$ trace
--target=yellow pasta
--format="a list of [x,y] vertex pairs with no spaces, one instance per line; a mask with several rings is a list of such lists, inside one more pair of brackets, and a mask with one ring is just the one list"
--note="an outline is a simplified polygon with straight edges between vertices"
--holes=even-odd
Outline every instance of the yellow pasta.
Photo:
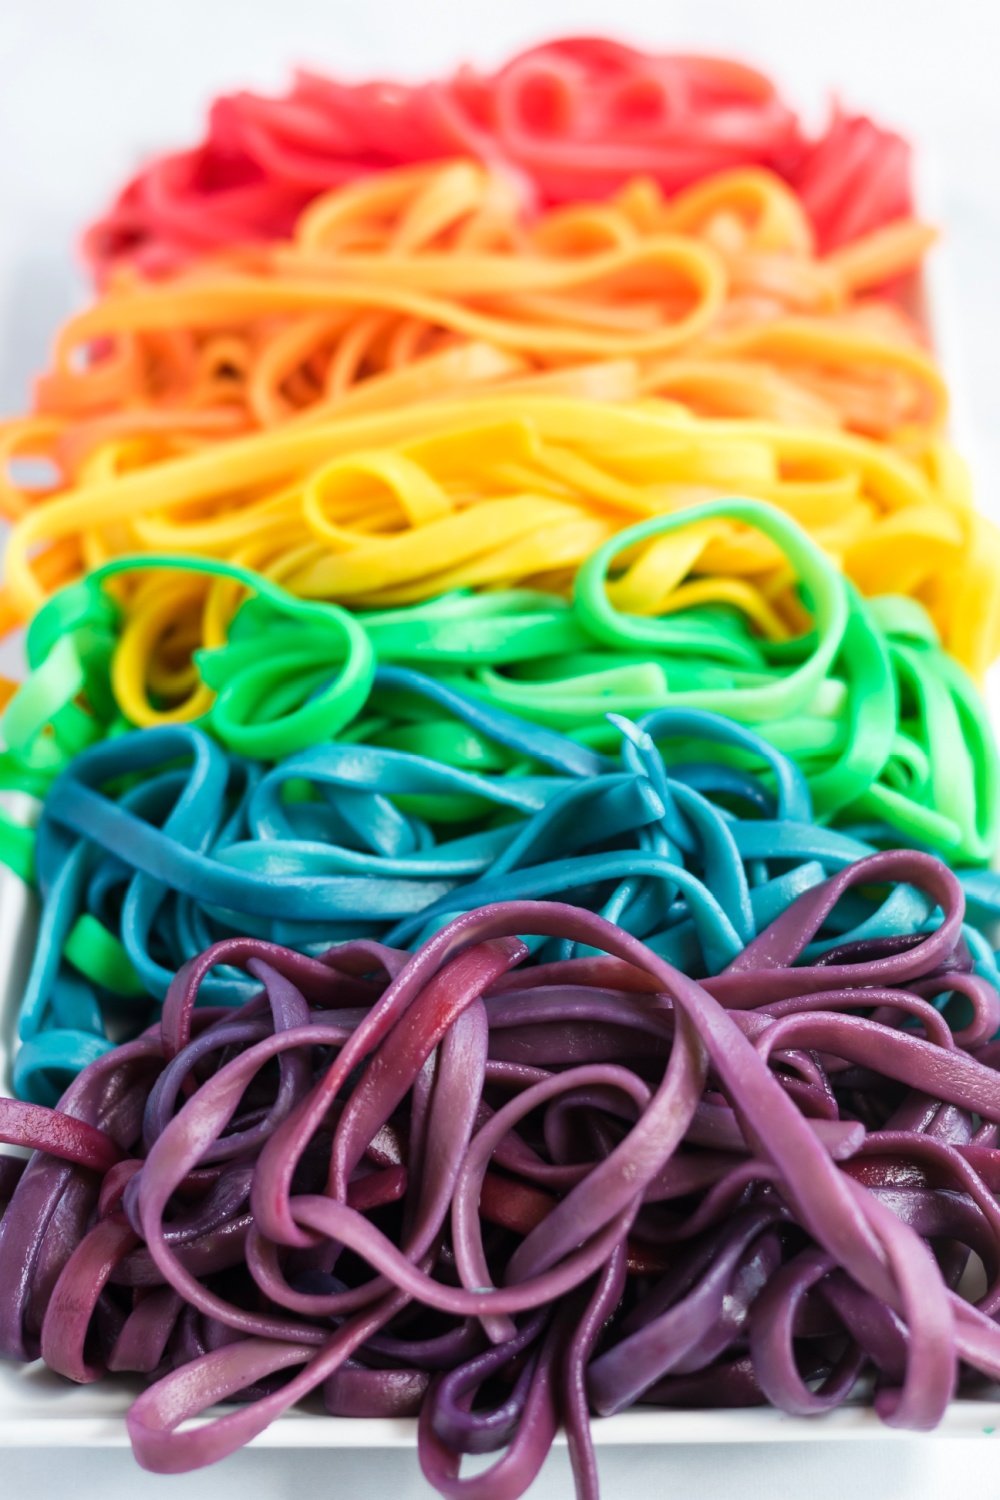
[[[972,509],[962,464],[939,439],[924,439],[907,453],[854,434],[741,419],[704,419],[661,399],[616,405],[527,390],[419,404],[277,428],[165,459],[156,439],[131,438],[102,446],[83,465],[76,489],[31,508],[14,527],[6,557],[6,602],[11,613],[25,618],[60,583],[109,558],[130,553],[181,552],[236,561],[263,571],[299,595],[370,607],[423,600],[457,587],[494,588],[525,584],[566,591],[579,564],[605,539],[639,518],[681,508],[713,495],[738,494],[773,502],[803,525],[866,594],[906,594],[926,604],[947,646],[977,674],[994,658],[1000,639],[1000,547],[996,530]],[[786,586],[778,555],[765,537],[727,522],[699,554],[698,573],[745,580],[772,602]],[[206,585],[189,582],[170,607],[156,601],[158,631],[189,649],[205,637]],[[661,555],[656,568],[632,572],[627,608],[640,613],[661,611],[670,570]],[[129,613],[153,607],[142,579],[121,586]],[[223,605],[214,595],[209,618],[217,639],[235,602],[231,589]]]

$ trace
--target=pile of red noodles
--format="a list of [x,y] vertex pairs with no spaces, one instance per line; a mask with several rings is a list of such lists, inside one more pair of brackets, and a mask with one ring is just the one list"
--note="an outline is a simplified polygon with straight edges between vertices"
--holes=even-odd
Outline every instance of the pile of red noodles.
[[606,38],[569,38],[531,48],[489,74],[465,67],[441,79],[417,85],[379,81],[348,83],[313,73],[299,73],[285,95],[274,98],[243,91],[214,101],[205,138],[197,147],[157,158],[139,171],[85,236],[85,254],[99,279],[118,261],[133,260],[150,273],[227,244],[288,237],[302,208],[317,195],[388,166],[468,156],[512,173],[530,208],[606,197],[635,175],[650,177],[668,194],[728,167],[755,164],[770,168],[792,184],[815,224],[821,249],[828,250],[912,212],[909,146],[900,136],[838,108],[819,135],[811,138],[766,75],[727,59],[644,53]]

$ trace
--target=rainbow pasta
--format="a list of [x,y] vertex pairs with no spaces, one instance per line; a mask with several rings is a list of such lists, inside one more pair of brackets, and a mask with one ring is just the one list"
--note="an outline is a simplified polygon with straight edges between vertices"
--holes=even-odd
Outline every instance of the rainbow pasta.
[[[948,388],[930,345],[920,274],[935,232],[914,217],[906,142],[842,111],[813,138],[761,73],[720,59],[653,56],[594,37],[535,47],[488,75],[468,68],[428,84],[344,83],[303,74],[279,100],[243,93],[216,101],[202,145],[149,164],[86,237],[96,294],[62,329],[27,414],[0,425],[0,512],[12,522],[0,586],[0,637],[26,625],[27,680],[1,683],[0,792],[30,795],[0,809],[0,862],[37,892],[39,921],[19,999],[12,1099],[0,1098],[0,1140],[33,1153],[0,1157],[0,1355],[85,1383],[123,1372],[148,1381],[126,1420],[141,1465],[178,1474],[223,1458],[309,1395],[334,1416],[415,1417],[423,1475],[448,1500],[518,1500],[565,1425],[579,1500],[598,1500],[589,1418],[639,1406],[770,1405],[797,1417],[830,1411],[865,1387],[887,1424],[929,1429],[972,1380],[1000,1381],[1000,882],[1000,756],[977,685],[1000,653],[1000,533],[978,512],[948,434]],[[491,1467],[463,1478],[465,1457],[490,1453]]]

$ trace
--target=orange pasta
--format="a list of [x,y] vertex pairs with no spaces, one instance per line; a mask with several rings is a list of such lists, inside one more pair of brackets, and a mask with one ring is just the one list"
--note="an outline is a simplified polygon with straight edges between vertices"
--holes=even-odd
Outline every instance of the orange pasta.
[[[152,282],[122,270],[98,302],[64,326],[52,368],[37,384],[36,418],[7,427],[5,447],[41,454],[55,464],[61,486],[73,483],[87,457],[107,441],[133,437],[172,454],[248,431],[506,386],[616,401],[660,394],[706,416],[749,416],[790,424],[844,429],[903,442],[939,431],[946,412],[946,390],[916,323],[876,294],[880,286],[918,265],[934,235],[925,226],[902,220],[823,258],[815,253],[812,227],[794,194],[767,170],[751,168],[721,173],[666,200],[654,182],[637,178],[610,201],[559,208],[528,224],[512,183],[472,162],[462,161],[385,172],[319,198],[300,217],[293,241],[227,251]],[[33,497],[7,479],[1,503],[8,514],[20,514]]]

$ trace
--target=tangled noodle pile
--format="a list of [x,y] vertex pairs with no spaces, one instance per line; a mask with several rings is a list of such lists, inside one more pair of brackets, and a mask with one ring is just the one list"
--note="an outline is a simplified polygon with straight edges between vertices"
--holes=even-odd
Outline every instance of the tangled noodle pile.
[[145,1468],[181,1473],[225,1457],[298,1403],[336,1418],[413,1418],[425,1478],[451,1500],[518,1500],[564,1427],[580,1500],[598,1495],[590,1419],[632,1409],[770,1405],[800,1417],[864,1399],[890,1426],[933,1428],[956,1396],[992,1397],[1000,1380],[1000,874],[1000,762],[980,686],[1000,651],[1000,534],[978,510],[948,434],[948,387],[933,350],[920,276],[935,233],[915,216],[906,141],[840,108],[816,135],[752,67],[586,38],[545,43],[487,73],[469,67],[422,85],[299,75],[281,98],[242,92],[215,100],[202,142],[144,165],[85,236],[94,300],[63,327],[27,411],[0,424],[0,511],[11,524],[0,583],[0,636],[26,626],[25,680],[0,682],[0,890],[29,886],[39,921],[7,958],[17,1033],[0,1141],[31,1152],[0,1156],[0,1355],[84,1382],[142,1376],[127,1430]]

